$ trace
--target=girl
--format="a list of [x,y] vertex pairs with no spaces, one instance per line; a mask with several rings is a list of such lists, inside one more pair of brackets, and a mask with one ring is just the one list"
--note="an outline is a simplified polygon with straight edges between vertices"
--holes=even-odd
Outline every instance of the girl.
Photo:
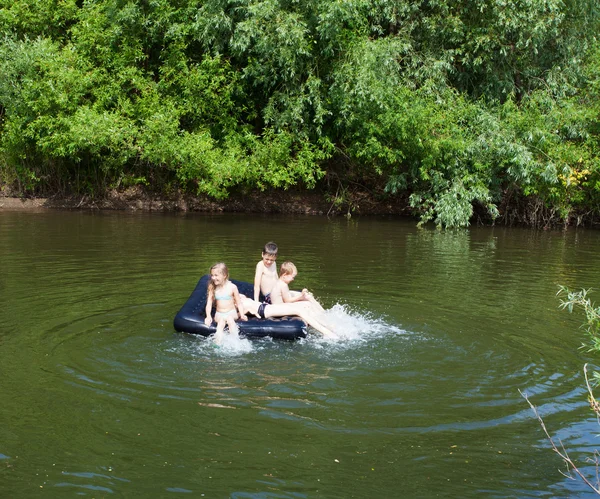
[[[217,324],[217,329],[214,339],[216,344],[222,344],[225,326],[227,324],[229,332],[237,334],[238,329],[235,320],[240,319],[244,321],[247,320],[237,286],[229,281],[229,275],[227,267],[224,263],[217,263],[210,268],[210,279],[208,287],[205,324],[209,325],[214,321],[211,314],[214,301],[216,304],[216,310],[214,319]],[[236,305],[239,311],[239,315],[236,309]]]

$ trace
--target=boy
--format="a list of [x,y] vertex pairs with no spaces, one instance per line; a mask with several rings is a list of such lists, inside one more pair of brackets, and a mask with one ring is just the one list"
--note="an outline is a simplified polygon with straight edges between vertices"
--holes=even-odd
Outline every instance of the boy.
[[303,289],[302,292],[292,291],[289,290],[289,284],[294,280],[297,275],[297,267],[291,262],[287,261],[281,264],[280,271],[280,277],[273,287],[270,294],[270,303],[274,304],[289,303],[293,303],[301,301],[308,301],[312,305],[314,312],[324,312],[323,308],[320,304],[307,289]]
[[257,263],[254,282],[254,300],[258,302],[261,291],[265,299],[265,303],[271,303],[270,298],[270,294],[274,286],[278,280],[278,276],[275,262],[277,257],[278,249],[277,245],[273,242],[268,242],[264,247],[262,254],[262,260]]

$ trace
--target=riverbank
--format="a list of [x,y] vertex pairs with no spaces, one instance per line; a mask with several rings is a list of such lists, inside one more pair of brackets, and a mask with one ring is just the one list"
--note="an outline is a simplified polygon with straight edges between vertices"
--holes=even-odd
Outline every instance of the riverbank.
[[273,191],[237,194],[223,200],[217,200],[178,193],[170,197],[159,196],[138,188],[131,188],[121,191],[109,190],[103,198],[84,196],[61,196],[22,198],[0,192],[0,210],[82,209],[99,210],[154,211],[168,212],[173,211],[272,213],[320,215],[389,215],[410,216],[408,208],[397,199],[377,200],[367,192],[355,192],[350,195],[346,194],[343,199],[322,192],[293,190],[285,191]]
[[[418,222],[406,199],[401,197],[384,197],[365,189],[344,192],[343,196],[319,190],[276,190],[239,193],[230,195],[227,199],[220,200],[178,192],[170,196],[149,191],[139,187],[107,191],[103,197],[80,196],[18,197],[7,191],[0,191],[0,211],[27,211],[53,209],[110,210],[160,212],[250,213],[296,214],[330,216],[386,215],[411,218]],[[488,225],[519,226],[548,230],[575,227],[600,228],[600,219],[593,214],[578,215],[574,213],[565,220],[559,217],[556,211],[543,206],[540,200],[532,198],[511,204],[501,203],[499,217],[492,221],[484,210],[476,210],[471,219],[471,225],[484,226]]]

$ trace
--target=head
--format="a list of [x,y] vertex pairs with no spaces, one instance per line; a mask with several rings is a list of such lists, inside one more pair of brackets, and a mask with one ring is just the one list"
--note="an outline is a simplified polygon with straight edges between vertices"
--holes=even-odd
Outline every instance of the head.
[[289,284],[292,280],[293,281],[297,274],[297,268],[292,262],[286,261],[281,264],[280,269],[280,274],[279,272],[280,279]]
[[268,242],[264,247],[262,254],[263,263],[266,267],[270,267],[276,260],[278,251],[277,245],[273,242]]
[[215,287],[221,285],[225,283],[229,277],[229,274],[227,266],[224,263],[220,262],[215,264],[211,267],[209,271],[210,279],[208,286],[209,291],[214,290]]

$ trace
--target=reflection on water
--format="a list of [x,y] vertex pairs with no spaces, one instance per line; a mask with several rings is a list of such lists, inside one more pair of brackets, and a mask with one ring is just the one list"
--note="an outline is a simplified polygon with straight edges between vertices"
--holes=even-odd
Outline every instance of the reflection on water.
[[[329,220],[317,217],[177,215],[67,212],[0,213],[0,352],[2,380],[0,398],[7,423],[0,427],[1,497],[24,497],[41,488],[93,497],[106,495],[164,497],[180,494],[210,497],[540,497],[587,497],[585,486],[562,477],[556,470],[560,466],[518,389],[524,391],[539,408],[551,432],[561,439],[573,457],[584,459],[593,449],[598,428],[587,408],[581,369],[588,356],[577,348],[584,339],[577,316],[558,310],[557,286],[596,287],[599,277],[598,232],[535,232],[520,229],[480,228],[455,232],[416,229],[412,222],[374,218]],[[327,320],[343,338],[328,342],[315,334],[295,343],[228,337],[219,349],[208,339],[173,332],[172,319],[199,279],[215,261],[226,260],[233,278],[251,281],[264,242],[273,239],[280,247],[279,261],[294,260],[299,270],[295,285],[311,289],[327,308]]]

